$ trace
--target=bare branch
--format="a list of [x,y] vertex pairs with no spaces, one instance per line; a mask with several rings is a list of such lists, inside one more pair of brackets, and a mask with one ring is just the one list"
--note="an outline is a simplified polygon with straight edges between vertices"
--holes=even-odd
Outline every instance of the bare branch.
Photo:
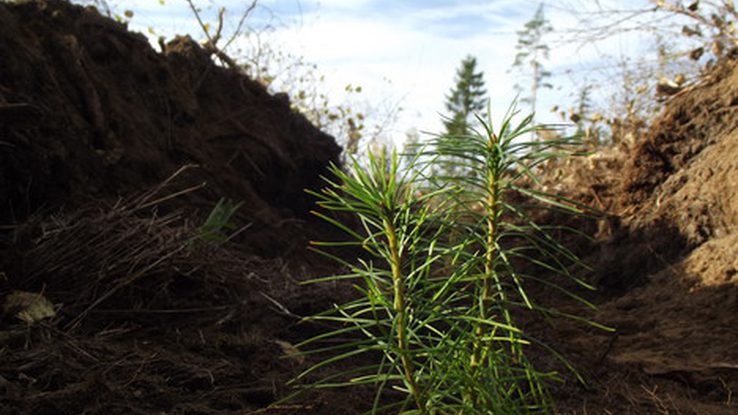
[[247,18],[251,13],[257,6],[259,0],[252,0],[251,4],[247,8],[242,15],[237,25],[235,30],[223,48],[223,50],[227,49],[237,36],[241,34],[244,25]]
[[217,42],[221,39],[224,17],[226,11],[225,7],[221,7],[218,14],[217,28],[215,34],[211,36],[207,26],[203,21],[199,11],[192,0],[185,0],[188,4],[191,10],[207,39],[203,47],[207,52],[216,56],[229,67],[238,69],[239,65],[224,52],[236,38],[242,33],[245,22],[247,18],[256,7],[259,0],[253,0],[244,12],[241,17],[235,31],[231,35],[225,45],[221,48],[217,47]]

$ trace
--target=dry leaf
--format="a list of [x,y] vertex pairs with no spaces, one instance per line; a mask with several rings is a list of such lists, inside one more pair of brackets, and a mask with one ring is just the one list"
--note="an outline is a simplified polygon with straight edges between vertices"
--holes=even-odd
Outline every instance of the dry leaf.
[[54,318],[56,314],[53,304],[45,297],[40,293],[34,293],[22,291],[13,291],[5,297],[3,308],[5,312],[12,313],[18,318],[29,324],[37,322],[45,318]]

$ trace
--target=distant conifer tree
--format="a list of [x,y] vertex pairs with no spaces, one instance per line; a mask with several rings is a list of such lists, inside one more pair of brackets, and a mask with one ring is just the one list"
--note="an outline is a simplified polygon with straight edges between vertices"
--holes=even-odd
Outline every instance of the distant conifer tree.
[[541,88],[552,88],[551,84],[544,80],[552,75],[544,68],[543,61],[549,59],[549,47],[544,41],[544,36],[552,32],[553,28],[544,15],[544,5],[540,4],[532,19],[526,23],[523,30],[518,31],[518,42],[516,46],[517,53],[511,69],[519,71],[530,76],[527,81],[515,85],[516,91],[521,94],[521,101],[530,104],[532,113],[535,115],[538,98],[538,93]]
[[477,71],[477,62],[475,57],[470,55],[461,61],[461,67],[457,70],[455,86],[451,89],[450,94],[446,96],[446,108],[448,112],[447,118],[443,119],[447,135],[468,135],[475,122],[474,114],[481,115],[481,111],[485,109],[487,92],[484,85],[483,73]]
[[[475,116],[485,116],[482,112],[485,108],[487,103],[485,84],[482,72],[477,72],[477,59],[470,55],[462,60],[461,67],[456,71],[455,85],[447,96],[445,105],[447,113],[443,121],[446,134],[450,136],[464,136],[473,134],[473,129],[477,121]],[[436,171],[437,176],[458,176],[475,174],[467,168],[462,168],[463,163],[459,163],[459,158],[455,156],[448,156],[440,162]]]

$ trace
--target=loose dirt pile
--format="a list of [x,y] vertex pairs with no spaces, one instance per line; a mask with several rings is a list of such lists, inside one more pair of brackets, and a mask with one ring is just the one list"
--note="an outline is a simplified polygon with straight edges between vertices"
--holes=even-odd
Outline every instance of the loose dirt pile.
[[[303,189],[316,187],[330,162],[338,163],[340,149],[333,139],[290,110],[289,99],[271,96],[264,87],[235,71],[216,66],[199,45],[188,38],[176,38],[157,54],[142,35],[128,32],[125,26],[103,17],[94,10],[56,1],[0,4],[0,272],[0,414],[93,413],[105,414],[158,413],[218,414],[243,413],[266,406],[283,393],[285,382],[299,371],[296,362],[282,358],[294,338],[304,338],[309,326],[293,327],[300,315],[317,312],[338,294],[333,290],[299,287],[300,280],[328,271],[305,250],[309,238],[325,232],[309,213],[314,204]],[[229,222],[234,226],[225,245],[214,246],[203,240],[199,227],[221,197],[243,204]],[[55,317],[27,324],[15,317],[27,304],[9,299],[50,300]]]
[[216,66],[202,48],[189,38],[178,38],[165,45],[163,53],[156,53],[142,35],[128,32],[125,26],[100,16],[96,11],[53,1],[3,5],[0,9],[0,51],[2,58],[0,91],[2,148],[0,163],[0,216],[11,221],[21,221],[36,212],[53,211],[62,206],[70,209],[104,197],[130,195],[160,183],[185,164],[198,165],[178,178],[179,189],[207,182],[197,205],[206,209],[221,197],[244,202],[240,217],[252,224],[250,235],[260,231],[269,235],[251,246],[261,254],[277,255],[291,246],[293,234],[288,230],[276,230],[277,226],[289,227],[293,218],[305,219],[311,203],[303,189],[316,187],[329,162],[337,162],[340,149],[333,139],[310,125],[305,118],[289,110],[289,100],[270,96],[264,87],[234,71]]
[[[560,408],[583,414],[738,414],[735,392],[738,388],[738,231],[738,71],[735,53],[696,86],[672,98],[644,137],[632,149],[612,148],[562,167],[565,179],[550,184],[569,196],[609,212],[613,216],[599,224],[596,242],[579,246],[579,251],[595,269],[591,275],[582,275],[600,288],[595,301],[600,310],[588,315],[596,321],[616,329],[612,334],[563,322],[554,328],[539,328],[579,366],[592,383],[587,388],[571,385],[559,388]],[[585,312],[555,299],[551,306],[572,312]],[[580,229],[597,230],[595,223],[576,223]]]
[[[330,162],[337,162],[340,151],[334,140],[291,111],[288,98],[271,96],[262,86],[235,71],[217,66],[206,52],[189,38],[176,38],[157,54],[143,37],[93,11],[58,1],[0,4],[0,357],[0,414],[355,414],[362,405],[356,393],[341,391],[306,396],[295,402],[264,409],[288,391],[284,383],[308,365],[300,359],[284,358],[295,343],[322,329],[299,322],[300,317],[320,311],[345,294],[343,287],[300,286],[305,279],[333,271],[331,265],[305,251],[308,239],[327,236],[328,230],[308,214],[314,203],[303,190],[317,187]],[[553,327],[531,320],[529,329],[570,357],[590,382],[585,388],[570,377],[553,389],[561,414],[738,414],[738,217],[738,73],[734,59],[728,59],[697,86],[672,98],[647,135],[631,148],[615,148],[558,167],[561,174],[548,185],[568,196],[611,213],[605,222],[569,222],[598,238],[576,248],[596,270],[580,275],[601,288],[597,293],[585,293],[600,309],[589,313],[550,293],[543,293],[555,309],[582,313],[617,330],[614,334],[565,320]],[[224,234],[232,239],[220,245],[204,240],[200,225],[221,197],[243,203]],[[40,313],[48,317],[18,316],[30,304],[48,304]]]

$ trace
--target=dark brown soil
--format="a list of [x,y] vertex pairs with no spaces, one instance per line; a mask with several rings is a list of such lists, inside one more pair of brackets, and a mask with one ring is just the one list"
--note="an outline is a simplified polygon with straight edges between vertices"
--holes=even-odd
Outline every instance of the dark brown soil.
[[[299,284],[309,278],[336,272],[335,266],[305,249],[310,238],[331,238],[330,229],[309,215],[314,203],[303,189],[317,187],[329,163],[338,161],[340,149],[333,140],[291,110],[288,98],[271,96],[265,88],[234,70],[221,67],[190,38],[177,38],[155,53],[145,38],[93,11],[57,0],[0,5],[0,414],[359,414],[370,396],[370,391],[337,391],[308,394],[292,402],[266,408],[290,390],[284,384],[310,363],[286,356],[294,345],[322,328],[300,322],[300,317],[318,312],[349,294],[347,287]],[[597,236],[593,243],[579,243],[575,250],[596,268],[579,275],[600,288],[597,293],[583,293],[600,308],[589,312],[547,291],[540,292],[550,308],[582,313],[617,330],[614,334],[562,319],[554,327],[530,318],[527,328],[568,356],[588,380],[586,388],[568,375],[552,389],[561,414],[730,415],[738,413],[738,201],[738,70],[731,56],[696,85],[672,98],[647,134],[631,148],[614,148],[555,167],[548,188],[608,212],[608,221],[568,221],[572,225]],[[216,246],[199,239],[198,227],[222,197],[243,203],[233,220],[232,240]],[[39,294],[55,305],[55,317],[28,324],[18,319],[6,296],[19,290]],[[548,354],[532,358],[555,368]],[[557,224],[564,219],[551,214],[541,219]]]
[[306,119],[290,111],[289,100],[270,96],[264,87],[234,71],[216,66],[202,48],[189,38],[178,38],[166,45],[163,53],[156,53],[142,35],[128,32],[124,25],[102,18],[95,10],[48,2],[31,2],[0,7],[0,51],[2,58],[0,92],[2,146],[0,180],[0,216],[19,223],[33,213],[54,211],[61,207],[71,209],[102,197],[130,195],[160,183],[184,165],[196,165],[177,180],[179,188],[207,183],[198,196],[206,209],[221,196],[244,202],[240,216],[252,224],[251,233],[263,232],[269,236],[250,247],[262,254],[276,255],[293,245],[294,236],[288,228],[308,217],[310,202],[303,189],[316,187],[329,162],[337,162],[340,149],[333,139],[307,123]]

